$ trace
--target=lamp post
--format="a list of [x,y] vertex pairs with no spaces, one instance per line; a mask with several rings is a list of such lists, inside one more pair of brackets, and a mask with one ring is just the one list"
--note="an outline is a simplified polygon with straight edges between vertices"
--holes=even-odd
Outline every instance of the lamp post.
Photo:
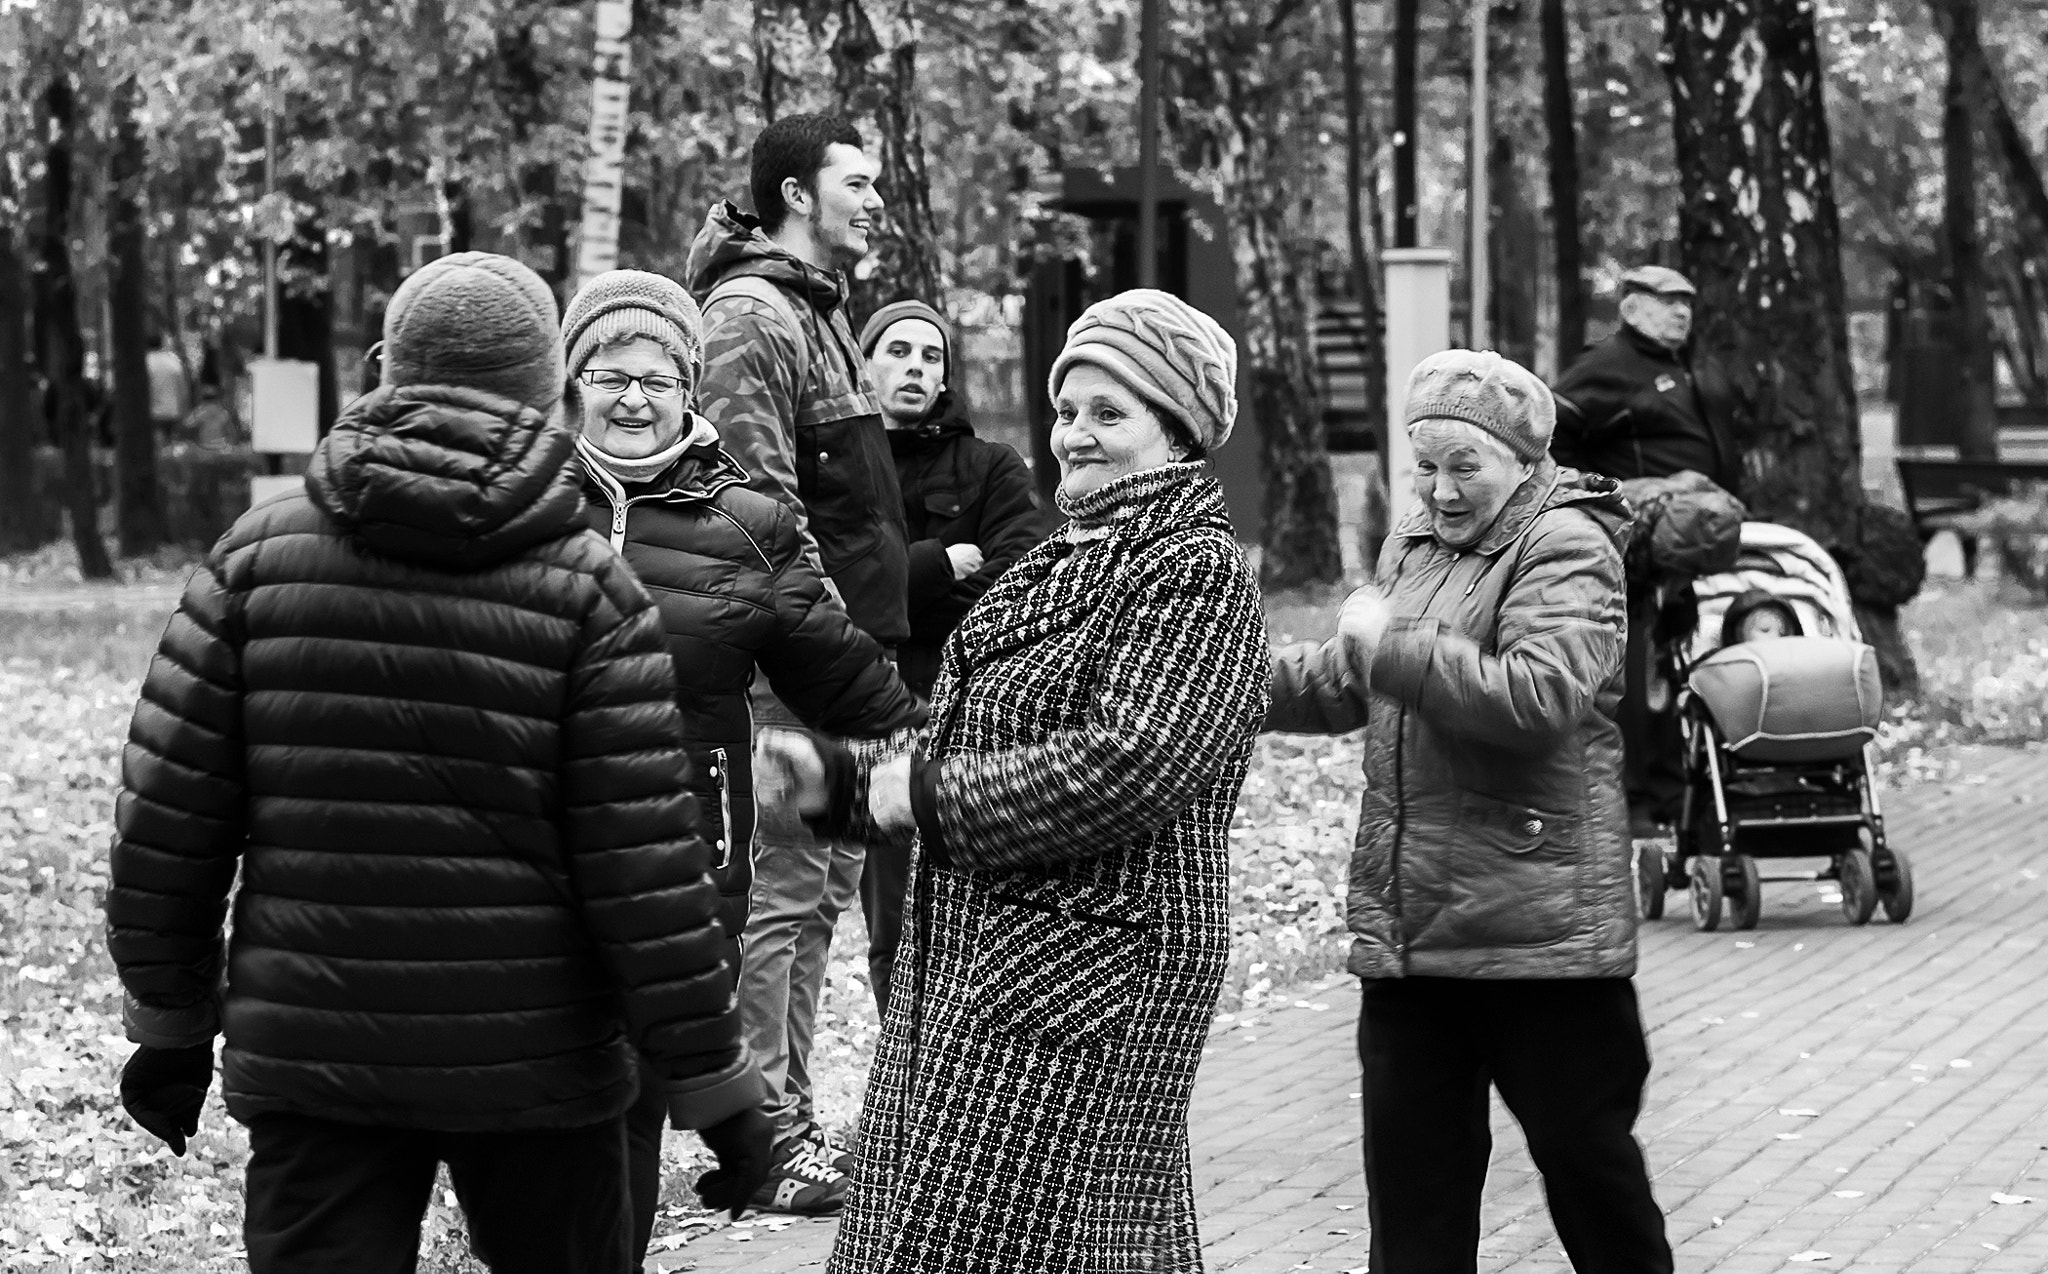
[[1490,173],[1488,161],[1490,146],[1488,39],[1489,0],[1471,0],[1470,16],[1472,51],[1470,189],[1468,278],[1470,287],[1469,347],[1481,350],[1489,345],[1488,303],[1490,296]]
[[1160,0],[1141,0],[1140,20],[1139,169],[1138,220],[1138,281],[1140,287],[1155,288],[1159,285],[1158,256],[1159,152]]

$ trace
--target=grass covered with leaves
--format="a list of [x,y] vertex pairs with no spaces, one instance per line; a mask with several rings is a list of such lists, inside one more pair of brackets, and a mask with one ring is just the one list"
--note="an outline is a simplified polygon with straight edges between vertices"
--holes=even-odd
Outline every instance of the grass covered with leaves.
[[[121,742],[146,663],[165,619],[179,563],[146,564],[120,586],[82,587],[54,553],[34,563],[0,563],[0,700],[9,710],[0,755],[0,1095],[0,1269],[206,1271],[240,1268],[241,1182],[247,1139],[213,1097],[186,1158],[177,1159],[128,1121],[115,1096],[116,1075],[130,1048],[120,1035],[118,986],[104,948],[102,910]],[[1336,985],[1344,953],[1342,889],[1359,784],[1358,738],[1262,737],[1232,831],[1234,942],[1218,1027],[1243,1027],[1308,984]],[[1934,581],[1904,617],[1924,681],[1922,698],[1893,712],[1880,747],[1895,782],[1947,777],[1947,744],[2028,742],[2048,738],[2048,613],[1995,582]],[[866,980],[862,923],[855,913],[840,927],[814,1062],[821,1119],[850,1132],[877,1029]],[[694,1209],[686,1184],[707,1164],[694,1138],[672,1135],[657,1246],[669,1249],[722,1222]],[[1327,636],[1341,593],[1273,598],[1268,617],[1276,640]],[[423,1242],[426,1271],[471,1270],[450,1196],[438,1190]]]

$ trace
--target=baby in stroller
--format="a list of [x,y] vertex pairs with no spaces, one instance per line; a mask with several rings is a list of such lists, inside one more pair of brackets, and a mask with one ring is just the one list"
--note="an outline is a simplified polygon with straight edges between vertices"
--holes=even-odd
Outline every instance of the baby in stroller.
[[[1646,845],[1638,865],[1645,918],[1661,916],[1666,888],[1687,887],[1696,928],[1717,929],[1725,907],[1736,929],[1753,928],[1761,915],[1761,884],[1766,880],[1840,880],[1844,915],[1853,925],[1867,922],[1880,904],[1894,922],[1903,922],[1913,907],[1910,869],[1903,854],[1889,847],[1867,752],[1882,710],[1874,653],[1862,643],[1840,568],[1820,546],[1801,533],[1772,523],[1744,522],[1739,557],[1730,572],[1700,578],[1693,588],[1700,618],[1683,650],[1673,652],[1685,753],[1684,786],[1674,855]],[[1758,859],[1825,858],[1820,870],[1762,875]]]

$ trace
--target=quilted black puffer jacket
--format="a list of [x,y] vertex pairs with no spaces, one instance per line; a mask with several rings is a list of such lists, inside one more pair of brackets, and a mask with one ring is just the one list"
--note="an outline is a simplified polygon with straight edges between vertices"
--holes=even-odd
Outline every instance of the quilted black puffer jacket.
[[746,487],[742,468],[714,442],[688,449],[672,468],[645,484],[623,485],[600,466],[580,456],[589,525],[606,534],[656,600],[673,658],[686,743],[722,898],[721,920],[736,944],[746,920],[755,811],[751,765],[752,724],[747,693],[757,666],[779,699],[813,729],[846,737],[882,737],[923,723],[926,709],[899,678],[882,647],[831,601],[819,576],[808,566],[794,517],[784,505]]
[[[701,1128],[760,1099],[764,1087],[739,1041],[732,979],[686,771],[671,668],[656,609],[620,559],[583,524],[568,432],[516,403],[462,389],[380,389],[353,403],[314,455],[305,492],[269,501],[240,518],[194,575],[148,672],[125,752],[107,914],[132,1040],[168,1048],[202,1042],[224,1028],[223,1095],[237,1119],[283,1110],[346,1122],[462,1131],[586,1126],[620,1114],[634,1096],[636,1042],[666,1079],[677,1122]],[[239,865],[224,1005],[217,1014],[223,912]]]

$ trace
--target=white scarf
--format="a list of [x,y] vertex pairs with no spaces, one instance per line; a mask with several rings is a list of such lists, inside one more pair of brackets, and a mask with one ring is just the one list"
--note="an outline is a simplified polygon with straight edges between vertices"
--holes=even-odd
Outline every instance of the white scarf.
[[716,430],[706,418],[691,411],[686,417],[692,426],[672,445],[649,456],[630,459],[616,456],[603,450],[586,435],[579,435],[576,446],[587,461],[602,468],[622,483],[642,483],[652,480],[671,466],[690,448],[719,441]]

